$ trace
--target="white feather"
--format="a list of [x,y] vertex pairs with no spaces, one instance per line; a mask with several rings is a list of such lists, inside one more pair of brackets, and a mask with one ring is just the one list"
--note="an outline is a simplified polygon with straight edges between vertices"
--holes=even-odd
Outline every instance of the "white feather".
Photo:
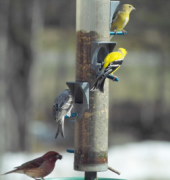
[[129,19],[127,16],[125,19],[125,23],[124,21],[123,26],[124,28],[127,23]]

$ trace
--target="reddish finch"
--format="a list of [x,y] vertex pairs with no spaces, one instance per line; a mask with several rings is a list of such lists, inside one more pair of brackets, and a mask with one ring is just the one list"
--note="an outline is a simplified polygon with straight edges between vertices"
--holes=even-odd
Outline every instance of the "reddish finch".
[[16,169],[11,171],[4,174],[3,175],[11,173],[19,173],[29,175],[27,176],[31,177],[35,179],[38,178],[42,178],[44,180],[44,177],[51,173],[53,170],[55,166],[55,163],[59,158],[61,161],[62,157],[59,153],[52,151],[50,151],[48,152],[42,156],[31,161],[25,163],[20,166],[14,168],[16,168]]

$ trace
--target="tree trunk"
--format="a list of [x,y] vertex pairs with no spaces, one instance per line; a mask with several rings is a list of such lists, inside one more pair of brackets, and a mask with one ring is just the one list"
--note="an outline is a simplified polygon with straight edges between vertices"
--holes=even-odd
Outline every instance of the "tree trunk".
[[[31,16],[32,0],[28,1],[29,0],[10,0],[9,4],[8,23],[9,21],[8,28],[8,47],[6,65],[6,70],[7,94],[9,105],[7,111],[9,111],[10,125],[12,126],[10,133],[9,131],[10,137],[10,145],[9,149],[12,151],[23,151],[27,149],[28,131],[27,127],[28,127],[31,117],[29,116],[30,104],[30,94],[29,79],[29,75],[32,63],[31,37]],[[10,114],[12,112],[13,110],[13,114]]]

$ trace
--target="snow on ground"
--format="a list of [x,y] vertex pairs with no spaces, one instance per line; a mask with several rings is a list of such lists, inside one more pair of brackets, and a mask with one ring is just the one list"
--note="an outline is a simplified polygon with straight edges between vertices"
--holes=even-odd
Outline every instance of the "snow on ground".
[[[170,180],[170,172],[169,168],[170,158],[170,143],[166,142],[152,141],[145,141],[140,143],[133,143],[120,146],[116,146],[109,149],[109,165],[115,169],[121,172],[121,175],[119,176],[115,174],[110,171],[102,172],[98,173],[98,177],[115,178],[134,180],[145,180],[149,179],[160,180]],[[63,159],[56,162],[55,170],[47,177],[71,177],[82,176],[85,174],[82,172],[74,171],[73,168],[74,155],[66,152],[59,152],[63,155]],[[3,155],[2,162],[2,167],[0,171],[0,174],[11,170],[15,167],[44,154],[44,152],[40,153],[33,154],[15,153],[7,153]],[[0,177],[2,180],[12,180],[10,179],[17,180],[30,180],[30,178],[24,175],[20,174],[15,174],[15,173]]]

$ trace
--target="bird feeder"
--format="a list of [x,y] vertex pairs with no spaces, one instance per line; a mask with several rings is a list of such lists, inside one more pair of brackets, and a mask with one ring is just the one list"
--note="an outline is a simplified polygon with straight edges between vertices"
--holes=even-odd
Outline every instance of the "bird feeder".
[[[68,87],[70,88],[73,94],[75,103],[74,104],[74,111],[77,115],[75,118],[75,139],[74,150],[70,152],[74,152],[74,170],[79,171],[85,172],[85,177],[63,178],[53,178],[48,180],[64,180],[68,179],[81,180],[95,180],[97,177],[97,172],[106,171],[108,170],[108,98],[109,94],[108,89],[108,80],[106,80],[105,86],[104,93],[97,91],[90,91],[94,82],[98,70],[101,63],[108,54],[113,51],[116,44],[115,42],[110,42],[110,28],[111,18],[115,10],[119,3],[119,1],[102,0],[76,0],[76,24],[77,44],[76,67],[76,82],[67,82]],[[109,178],[97,178],[100,180],[106,180]],[[109,76],[110,80],[114,77]]]
[[76,82],[84,82],[88,83],[89,87],[89,109],[84,112],[83,117],[75,122],[75,142],[74,165],[74,169],[78,171],[85,171],[85,179],[93,179],[97,178],[97,172],[106,171],[108,170],[108,104],[108,82],[105,83],[105,92],[103,93],[90,91],[96,77],[96,71],[92,69],[92,60],[95,54],[93,53],[97,53],[96,63],[93,66],[97,66],[100,61],[104,60],[105,55],[109,53],[108,49],[107,44],[112,44],[109,42],[110,36],[109,24],[110,20],[110,0],[77,0],[77,7],[76,22],[77,44],[76,74]]

